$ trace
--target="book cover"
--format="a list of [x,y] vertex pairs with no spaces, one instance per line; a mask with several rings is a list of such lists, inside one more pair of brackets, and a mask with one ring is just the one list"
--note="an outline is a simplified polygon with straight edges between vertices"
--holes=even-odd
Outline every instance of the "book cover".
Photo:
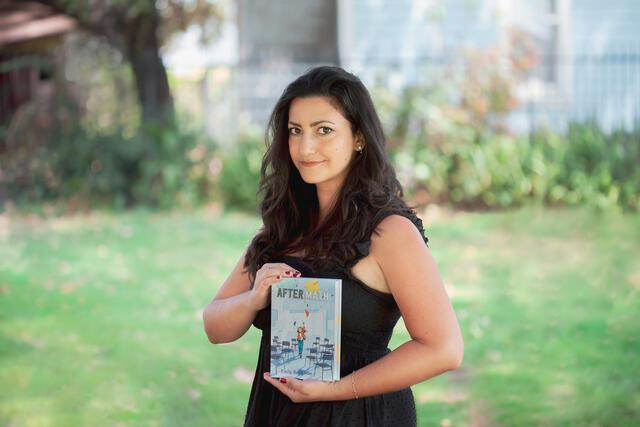
[[295,377],[299,379],[311,379],[325,381],[336,381],[340,379],[340,351],[342,295],[342,281],[337,279],[299,277],[301,278],[285,278],[271,287],[271,366],[270,373],[272,377]]

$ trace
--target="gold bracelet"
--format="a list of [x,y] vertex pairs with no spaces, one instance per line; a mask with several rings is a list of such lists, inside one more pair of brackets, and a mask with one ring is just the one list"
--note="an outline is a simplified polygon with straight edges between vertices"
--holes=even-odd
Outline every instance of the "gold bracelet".
[[352,374],[352,378],[351,381],[353,392],[356,400],[357,398],[358,400],[358,396],[355,384],[355,378],[356,372],[355,370]]

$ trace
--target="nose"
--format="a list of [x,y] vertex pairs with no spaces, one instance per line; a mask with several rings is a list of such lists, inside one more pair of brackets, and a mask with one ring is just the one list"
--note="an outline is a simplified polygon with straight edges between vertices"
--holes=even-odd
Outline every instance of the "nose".
[[305,157],[311,155],[315,153],[317,148],[316,143],[317,142],[314,136],[311,132],[307,132],[302,135],[300,139],[299,150],[300,154]]

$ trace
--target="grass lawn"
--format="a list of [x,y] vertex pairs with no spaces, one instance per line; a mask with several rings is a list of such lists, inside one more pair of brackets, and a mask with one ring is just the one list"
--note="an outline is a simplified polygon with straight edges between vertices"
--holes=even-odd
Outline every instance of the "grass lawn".
[[[254,327],[236,343],[215,346],[209,343],[202,328],[201,313],[259,225],[257,218],[238,214],[219,215],[203,210],[195,212],[153,213],[144,211],[44,219],[0,216],[0,426],[239,426],[242,422],[255,366],[259,333]],[[424,219],[430,244],[463,330],[466,346],[463,367],[413,387],[420,426],[640,426],[640,215],[597,214],[586,210],[525,209],[496,213],[460,213]],[[390,345],[393,349],[409,338],[401,322]]]

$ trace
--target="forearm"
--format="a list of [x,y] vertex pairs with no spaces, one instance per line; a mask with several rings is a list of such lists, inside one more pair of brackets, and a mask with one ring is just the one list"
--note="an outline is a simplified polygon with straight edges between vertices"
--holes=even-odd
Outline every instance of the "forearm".
[[[330,400],[343,400],[354,399],[354,385],[359,398],[396,391],[413,385],[448,371],[456,369],[460,363],[453,351],[447,351],[443,349],[434,349],[415,340],[410,340],[382,358],[370,364],[343,378],[336,383],[335,395]],[[355,373],[355,384],[352,383],[352,378]]]
[[213,301],[207,305],[203,311],[203,319],[205,331],[211,343],[226,343],[234,341],[242,336],[250,327],[258,311],[249,304],[249,291],[243,293],[227,298]]

